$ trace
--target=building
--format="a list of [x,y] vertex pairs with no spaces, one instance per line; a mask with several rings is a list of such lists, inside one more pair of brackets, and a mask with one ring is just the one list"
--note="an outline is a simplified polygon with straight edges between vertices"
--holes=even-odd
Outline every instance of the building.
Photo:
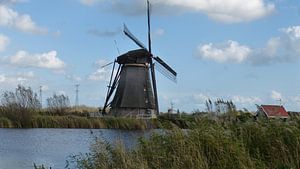
[[256,116],[259,117],[264,117],[268,119],[275,119],[273,118],[282,119],[287,119],[289,116],[288,112],[287,112],[283,106],[277,105],[260,105],[262,106],[257,106],[258,108]]

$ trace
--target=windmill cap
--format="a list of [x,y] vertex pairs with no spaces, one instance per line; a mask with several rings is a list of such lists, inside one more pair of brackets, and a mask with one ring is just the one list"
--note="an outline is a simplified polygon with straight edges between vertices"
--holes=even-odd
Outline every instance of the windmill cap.
[[136,63],[148,63],[150,62],[149,58],[151,58],[151,52],[150,54],[147,50],[143,49],[138,49],[136,50],[132,50],[128,52],[117,57],[117,63],[121,64]]

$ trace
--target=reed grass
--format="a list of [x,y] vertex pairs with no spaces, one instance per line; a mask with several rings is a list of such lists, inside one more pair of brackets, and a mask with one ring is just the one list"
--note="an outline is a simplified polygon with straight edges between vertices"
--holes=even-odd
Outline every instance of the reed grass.
[[31,127],[34,128],[83,128],[94,129],[98,128],[115,129],[137,130],[142,130],[147,128],[147,124],[145,121],[137,119],[127,118],[111,118],[113,117],[105,118],[92,118],[76,116],[48,116],[42,115],[44,116],[36,116],[32,118],[31,123]]
[[11,120],[5,117],[0,117],[0,128],[12,128],[13,126]]
[[220,119],[214,120],[207,118],[199,118],[196,125],[191,129],[184,129],[174,128],[170,130],[166,130],[162,133],[154,133],[148,138],[140,138],[138,144],[133,149],[126,149],[122,143],[118,142],[113,145],[101,140],[97,140],[91,147],[90,153],[83,155],[73,156],[70,166],[74,165],[70,168],[87,169],[101,169],[118,168],[135,169],[139,168],[146,169],[183,169],[187,168],[192,169],[253,169],[293,169],[300,168],[300,121],[296,119],[290,121],[284,122],[280,120],[268,121],[258,121],[248,120],[242,122],[229,120],[225,121]]

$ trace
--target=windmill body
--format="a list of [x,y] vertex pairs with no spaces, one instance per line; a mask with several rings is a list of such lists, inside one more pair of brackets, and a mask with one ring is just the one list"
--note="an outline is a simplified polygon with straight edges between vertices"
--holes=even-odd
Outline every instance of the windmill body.
[[150,53],[143,49],[136,50],[130,51],[118,57],[116,61],[121,67],[118,83],[115,94],[110,105],[110,113],[116,116],[143,117],[142,116],[155,117],[155,105],[152,86],[149,71]]
[[[114,63],[106,98],[102,111],[103,115],[107,113],[107,109],[109,108],[109,114],[117,116],[122,116],[142,118],[155,118],[159,113],[158,102],[155,73],[154,68],[155,68],[168,78],[176,82],[177,73],[166,63],[160,58],[157,55],[155,58],[151,52],[150,19],[150,6],[149,1],[147,1],[148,27],[148,50],[130,31],[124,24],[124,34],[134,41],[141,49],[133,50],[117,57]],[[115,63],[120,65],[115,73]]]

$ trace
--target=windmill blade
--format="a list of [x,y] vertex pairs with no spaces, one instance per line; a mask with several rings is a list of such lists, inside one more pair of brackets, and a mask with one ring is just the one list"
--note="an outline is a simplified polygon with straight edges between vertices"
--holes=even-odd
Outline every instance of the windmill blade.
[[123,31],[126,36],[127,36],[137,44],[137,45],[143,49],[147,50],[147,49],[144,44],[139,41],[129,30],[125,24],[124,25],[124,30]]
[[111,62],[101,66],[101,68],[104,68],[114,63],[116,61],[112,61],[114,62]]
[[147,21],[148,27],[148,47],[150,54],[151,52],[151,32],[150,17],[150,5],[149,0],[147,0],[147,19],[148,23]]
[[166,69],[166,70],[170,72],[170,74],[172,74],[175,78],[177,75],[176,71],[175,71],[167,64],[160,58],[157,56],[158,57],[154,57],[154,60],[158,62],[158,63],[162,65],[162,67]]
[[176,83],[177,83],[177,79],[176,76],[173,75],[173,74],[160,64],[156,63],[155,65],[155,69],[167,78],[172,81]]

